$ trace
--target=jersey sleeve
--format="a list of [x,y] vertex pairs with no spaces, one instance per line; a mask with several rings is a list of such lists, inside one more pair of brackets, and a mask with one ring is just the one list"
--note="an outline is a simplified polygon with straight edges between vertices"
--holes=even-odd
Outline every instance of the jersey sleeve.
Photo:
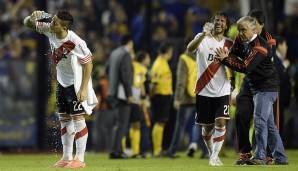
[[90,62],[92,59],[92,54],[88,47],[87,46],[86,42],[82,40],[78,40],[80,41],[77,41],[76,45],[73,51],[73,54],[78,57],[80,63],[83,64]]
[[37,32],[41,33],[39,34],[45,34],[43,35],[49,36],[50,34],[50,23],[46,22],[36,22],[35,28]]

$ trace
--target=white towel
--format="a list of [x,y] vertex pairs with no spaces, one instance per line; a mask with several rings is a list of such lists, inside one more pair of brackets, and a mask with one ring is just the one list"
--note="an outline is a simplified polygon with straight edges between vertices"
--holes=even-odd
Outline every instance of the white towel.
[[[87,98],[88,99],[81,103],[86,113],[86,114],[91,115],[92,113],[93,108],[97,105],[98,101],[92,85],[92,80],[90,76],[88,83]],[[80,63],[79,62],[77,57],[73,55],[71,58],[71,64],[74,74],[74,86],[76,94],[77,94],[80,88],[82,80],[82,67]]]

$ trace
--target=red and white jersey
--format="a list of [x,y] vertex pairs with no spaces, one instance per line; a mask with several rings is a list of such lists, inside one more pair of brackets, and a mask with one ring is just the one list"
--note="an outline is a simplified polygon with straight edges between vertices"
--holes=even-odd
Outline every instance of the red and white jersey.
[[74,84],[74,75],[71,64],[71,57],[76,56],[81,64],[83,64],[87,63],[92,60],[92,55],[84,40],[83,40],[71,30],[68,30],[68,33],[66,37],[62,39],[58,39],[54,34],[50,32],[50,23],[41,22],[37,22],[36,25],[36,29],[39,33],[44,34],[49,38],[50,46],[51,46],[52,58],[53,62],[56,64],[57,76],[57,80],[63,87],[67,87]]
[[[196,86],[196,94],[203,96],[212,97],[219,97],[227,95],[230,95],[231,91],[231,87],[230,80],[228,80],[225,68],[220,62],[214,59],[216,54],[215,52],[217,48],[225,48],[230,49],[233,43],[231,40],[225,37],[220,41],[216,40],[213,36],[205,36],[204,38],[196,50],[196,60],[198,68],[198,74]],[[201,33],[196,36],[197,38]]]

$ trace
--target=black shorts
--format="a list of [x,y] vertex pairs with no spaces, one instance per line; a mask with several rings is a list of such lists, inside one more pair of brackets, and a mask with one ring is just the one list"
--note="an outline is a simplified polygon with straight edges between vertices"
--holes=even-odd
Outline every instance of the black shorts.
[[75,92],[74,85],[72,85],[68,87],[64,87],[58,83],[57,85],[56,98],[58,113],[61,114],[65,114],[76,115],[85,114],[83,107],[80,102],[77,101],[77,97]]
[[140,105],[132,103],[131,105],[131,109],[130,122],[140,122],[144,119],[144,115],[142,110],[140,106]]
[[229,95],[224,96],[220,97],[208,97],[204,96],[196,95],[196,108],[197,112],[196,117],[195,119],[197,124],[203,125],[207,125],[214,124],[215,120],[219,118],[226,119],[230,119],[229,112]]
[[153,121],[156,122],[161,122],[166,123],[168,121],[170,113],[171,105],[171,95],[156,95],[151,99],[152,105],[152,111]]

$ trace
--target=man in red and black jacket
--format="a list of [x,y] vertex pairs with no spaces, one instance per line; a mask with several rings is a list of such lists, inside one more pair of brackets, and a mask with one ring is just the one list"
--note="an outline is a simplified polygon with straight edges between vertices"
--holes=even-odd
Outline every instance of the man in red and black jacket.
[[241,43],[234,45],[230,53],[223,48],[217,49],[216,53],[217,55],[217,59],[227,66],[236,71],[245,73],[248,80],[249,87],[252,91],[253,96],[254,114],[256,148],[255,157],[247,162],[250,162],[247,164],[266,164],[266,153],[267,141],[268,139],[268,144],[272,152],[275,164],[289,164],[285,154],[283,145],[278,131],[274,123],[273,109],[273,105],[278,95],[279,84],[278,75],[273,62],[272,61],[272,50],[264,39],[256,34],[257,21],[252,17],[247,16],[237,20],[237,25],[239,33],[239,38]]
[[[240,90],[236,98],[236,127],[237,139],[239,154],[239,158],[236,162],[237,165],[244,165],[251,157],[252,146],[249,139],[249,131],[251,126],[251,122],[253,117],[254,108],[253,101],[253,95],[249,86],[248,79],[246,75],[243,80]],[[251,10],[248,15],[256,19],[257,20],[256,33],[261,37],[266,40],[267,44],[272,50],[272,55],[275,55],[276,43],[275,39],[271,35],[271,34],[266,31],[264,27],[265,23],[265,17],[261,10]],[[244,51],[244,49],[239,36],[238,36],[234,42],[234,47],[241,51]],[[245,54],[244,52],[241,53]]]

